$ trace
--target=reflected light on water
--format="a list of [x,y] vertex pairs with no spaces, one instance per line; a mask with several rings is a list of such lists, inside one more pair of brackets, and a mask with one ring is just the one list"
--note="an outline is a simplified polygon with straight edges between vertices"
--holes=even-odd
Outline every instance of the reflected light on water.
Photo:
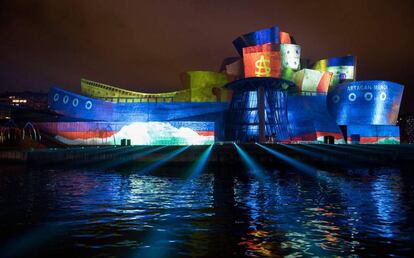
[[313,172],[312,177],[298,169],[277,169],[262,171],[266,180],[252,175],[249,170],[242,167],[206,168],[205,164],[212,147],[208,146],[200,152],[199,162],[183,169],[189,170],[187,179],[177,174],[177,168],[162,168],[168,172],[162,176],[121,171],[79,170],[47,170],[29,171],[3,170],[0,174],[0,191],[7,194],[0,195],[0,205],[8,208],[0,210],[0,226],[1,241],[0,256],[7,254],[31,257],[61,256],[104,257],[112,256],[133,257],[220,257],[273,257],[289,256],[294,257],[371,256],[407,256],[412,253],[413,233],[413,189],[408,182],[413,182],[412,173],[402,173],[397,168],[361,168],[340,170],[333,168]]

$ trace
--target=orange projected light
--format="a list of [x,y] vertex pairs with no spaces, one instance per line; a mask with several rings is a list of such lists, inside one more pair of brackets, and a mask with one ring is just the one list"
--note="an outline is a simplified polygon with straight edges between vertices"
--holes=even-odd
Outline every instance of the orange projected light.
[[289,33],[285,32],[280,32],[279,34],[280,40],[280,44],[291,44],[291,41]]
[[317,92],[328,92],[328,90],[333,74],[330,72],[324,72],[321,78],[317,87]]
[[245,77],[273,77],[280,78],[280,54],[278,46],[271,44],[265,44],[249,47],[243,48],[243,57],[244,65]]

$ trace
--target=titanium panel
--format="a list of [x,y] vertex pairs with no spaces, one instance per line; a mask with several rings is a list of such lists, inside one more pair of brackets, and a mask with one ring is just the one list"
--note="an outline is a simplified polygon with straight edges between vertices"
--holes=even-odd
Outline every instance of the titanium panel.
[[126,102],[121,102],[115,103],[87,97],[57,88],[52,88],[50,91],[49,102],[50,108],[60,114],[72,118],[83,120],[101,121],[122,122],[139,122],[162,121],[188,120],[201,121],[216,121],[228,107],[228,103],[224,102],[133,102],[134,99],[126,99]]
[[280,46],[281,60],[281,78],[288,80],[293,80],[294,72],[300,69],[300,59],[301,49],[299,45],[291,44],[281,44]]
[[185,88],[190,88],[190,102],[225,102],[229,101],[229,95],[228,91],[223,87],[228,81],[227,77],[224,73],[220,73],[207,71],[189,71],[182,74],[181,78]]
[[357,143],[354,138],[358,138],[360,144],[400,144],[400,131],[399,126],[389,125],[347,125],[347,143]]
[[280,64],[280,56],[279,47],[275,45],[269,44],[261,45],[243,48],[243,57],[245,78],[252,77],[270,77],[279,78],[281,69]]
[[324,72],[332,72],[333,76],[331,82],[331,86],[337,85],[339,83],[351,81],[356,81],[356,66],[357,64],[355,56],[349,56],[337,57],[330,58],[317,61],[314,65],[313,69]]
[[387,81],[357,81],[340,84],[329,92],[327,101],[328,109],[335,120],[339,125],[395,125],[398,117],[404,86],[399,84]]
[[66,144],[73,145],[120,145],[122,139],[130,139],[133,145],[200,145],[213,144],[215,139],[215,122],[185,121],[159,122],[107,122],[85,121],[83,122],[50,122],[36,123],[36,126],[43,131],[45,131],[54,136],[55,139]]
[[233,41],[233,44],[237,50],[241,57],[243,54],[243,48],[251,46],[262,45],[269,43],[278,44],[280,43],[279,33],[279,29],[276,25],[275,27],[268,28],[245,34],[237,38]]
[[81,79],[81,90],[82,94],[90,97],[115,102],[123,101],[126,98],[135,99],[138,101],[146,101],[150,102],[163,101],[189,101],[190,97],[190,89],[183,90],[164,93],[146,93],[133,91],[120,88],[101,83],[88,80],[85,79]]
[[290,142],[324,142],[324,136],[333,136],[335,140],[335,143],[344,143],[344,139],[340,129],[328,112],[326,104],[326,94],[301,94],[297,95],[289,95],[287,101],[287,110],[289,125]]
[[327,93],[332,77],[332,73],[328,72],[323,72],[315,70],[307,69],[303,69],[293,74],[293,80],[298,87],[299,91],[302,92],[326,93]]

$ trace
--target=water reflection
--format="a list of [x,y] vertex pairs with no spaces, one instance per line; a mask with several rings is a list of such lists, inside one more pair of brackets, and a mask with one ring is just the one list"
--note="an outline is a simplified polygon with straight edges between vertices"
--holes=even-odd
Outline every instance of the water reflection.
[[310,173],[303,173],[293,170],[274,170],[263,171],[264,176],[260,177],[236,167],[205,170],[197,176],[187,178],[176,175],[177,169],[166,169],[167,176],[144,175],[132,172],[100,171],[88,170],[54,171],[50,170],[32,171],[3,168],[0,173],[0,220],[0,256],[13,255],[40,257],[47,255],[64,256],[176,257],[191,256],[212,257],[339,256],[392,255],[407,255],[412,252],[413,236],[413,179],[411,174],[396,168],[365,168],[344,170],[331,168]]

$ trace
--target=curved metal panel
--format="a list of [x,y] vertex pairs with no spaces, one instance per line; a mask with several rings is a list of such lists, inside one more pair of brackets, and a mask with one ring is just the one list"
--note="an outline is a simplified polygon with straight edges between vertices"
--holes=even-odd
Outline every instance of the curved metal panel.
[[291,44],[292,42],[291,38],[289,33],[285,32],[282,32],[282,30],[279,34],[280,42],[282,44]]
[[237,38],[233,41],[233,44],[241,56],[243,53],[243,48],[251,46],[267,44],[268,43],[280,44],[279,32],[279,28],[276,26],[274,27],[268,28],[245,34]]
[[332,77],[332,73],[328,72],[323,72],[315,70],[307,69],[302,69],[294,74],[292,79],[297,85],[300,92],[326,93],[328,90]]
[[108,145],[121,144],[123,139],[129,139],[133,145],[169,145],[210,144],[214,143],[215,135],[215,122],[183,121],[157,122],[116,122],[78,121],[76,122],[41,122],[36,124],[41,130],[47,132],[55,137],[55,139],[69,145]]
[[329,92],[327,101],[328,109],[338,124],[343,125],[395,125],[397,121],[404,86],[399,84],[387,81],[357,81],[355,82],[350,82],[337,85],[334,89]]
[[400,130],[398,126],[390,125],[351,125],[346,127],[347,135],[347,143],[370,144],[400,144]]
[[58,113],[66,116],[83,120],[104,121],[118,121],[122,122],[129,121],[137,122],[158,121],[190,120],[199,121],[217,121],[220,117],[222,112],[228,108],[228,103],[222,102],[125,102],[113,103],[87,97],[57,88],[50,89],[50,108]]
[[209,102],[222,101],[224,102],[229,101],[229,95],[226,89],[222,88],[228,81],[226,74],[208,71],[190,71],[183,73],[181,77],[185,88],[190,88],[190,102]]
[[356,78],[356,66],[357,64],[355,56],[347,55],[349,56],[338,57],[334,57],[317,61],[314,65],[313,69],[324,72],[330,72],[334,74],[331,81],[331,85],[336,85],[343,82],[350,81],[354,81]]
[[287,101],[287,110],[289,125],[289,133],[291,142],[317,141],[324,142],[324,136],[333,136],[335,140],[335,143],[345,143],[341,130],[329,113],[326,104],[326,94],[312,94],[310,95],[289,95]]
[[300,69],[300,59],[301,49],[299,45],[291,44],[282,44],[280,45],[281,65],[281,78],[288,80],[292,80],[294,75],[294,72]]
[[116,102],[118,98],[129,98],[144,99],[148,101],[153,102],[162,100],[177,101],[188,101],[190,98],[190,92],[188,89],[184,90],[162,93],[146,93],[133,91],[120,88],[105,84],[84,79],[81,79],[81,90],[82,94],[95,98]]
[[301,48],[299,45],[291,44],[281,44],[280,47],[282,66],[282,68],[290,68],[294,70],[296,70],[300,68],[300,64]]
[[50,109],[54,111],[59,114],[69,117],[84,120],[97,120],[112,121],[113,119],[114,107],[113,103],[91,98],[58,88],[55,87],[50,89],[49,94],[49,103]]
[[243,53],[244,71],[245,77],[272,77],[279,78],[281,69],[279,46],[272,44],[267,44],[263,45],[259,45],[250,47],[243,48]]
[[269,77],[251,77],[249,78],[242,79],[234,81],[233,81],[225,85],[225,87],[234,91],[241,90],[246,90],[244,91],[253,90],[257,90],[259,86],[262,86],[266,88],[283,89],[281,90],[297,91],[297,89],[296,85],[292,82],[287,80]]

